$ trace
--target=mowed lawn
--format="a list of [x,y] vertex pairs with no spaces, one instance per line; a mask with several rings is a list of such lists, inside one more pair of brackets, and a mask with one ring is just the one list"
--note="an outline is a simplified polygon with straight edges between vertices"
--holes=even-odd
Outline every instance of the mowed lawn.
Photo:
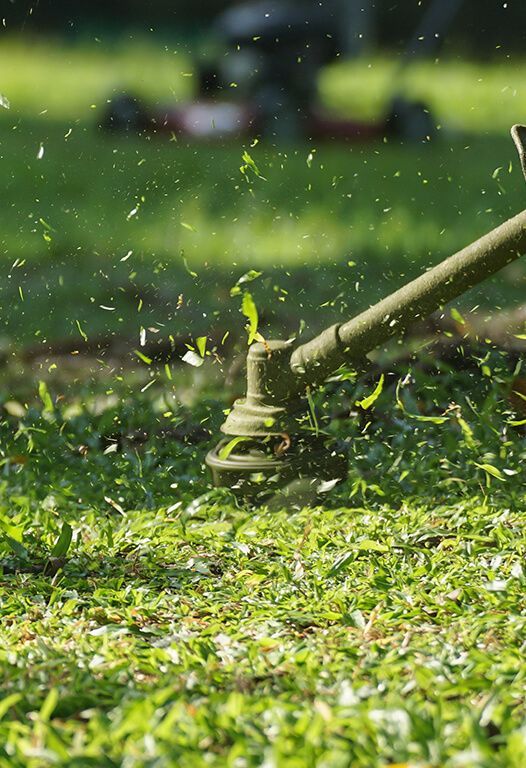
[[[290,502],[271,508],[238,504],[227,491],[210,491],[202,466],[204,454],[220,418],[220,404],[206,399],[206,384],[190,407],[181,404],[180,381],[157,383],[141,395],[139,384],[116,382],[109,371],[107,391],[79,385],[75,394],[52,381],[40,390],[41,404],[25,411],[22,402],[11,400],[1,425],[2,450],[0,620],[0,765],[4,768],[55,766],[362,766],[470,766],[520,768],[526,759],[523,644],[525,627],[524,574],[525,443],[506,395],[511,385],[506,360],[491,359],[492,378],[474,371],[409,375],[402,367],[365,423],[341,414],[353,410],[356,393],[351,387],[329,401],[340,416],[332,429],[350,441],[350,479],[318,505],[302,508]],[[403,377],[403,412],[396,404],[394,384]]]
[[[108,98],[126,88],[153,104],[189,99],[192,92],[192,63],[184,48],[143,39],[115,42],[111,51],[98,42],[70,45],[7,38],[0,56],[3,76],[0,89],[12,106],[0,114],[2,249],[5,279],[1,282],[0,322],[8,341],[24,343],[39,337],[59,339],[76,334],[79,320],[88,336],[134,333],[134,326],[161,321],[169,333],[235,332],[239,325],[238,303],[229,301],[229,289],[248,268],[265,273],[253,287],[269,333],[295,330],[300,319],[316,328],[359,310],[520,209],[525,187],[508,133],[511,123],[519,120],[523,64],[469,65],[452,61],[434,64],[435,77],[423,63],[406,75],[406,93],[429,99],[441,128],[438,140],[427,145],[312,143],[276,146],[270,141],[235,141],[226,146],[195,144],[170,136],[109,135],[96,127]],[[385,60],[375,60],[369,65],[344,64],[324,74],[319,88],[329,106],[376,119],[386,107],[391,80]],[[520,300],[525,272],[514,270],[467,300],[467,304],[501,304]],[[464,90],[454,123],[448,110],[453,70]],[[249,151],[265,179],[240,174],[243,151]],[[186,309],[173,318],[173,307],[182,293]],[[99,304],[114,307],[115,311],[101,310]],[[140,299],[143,318],[136,317]]]
[[[12,105],[0,115],[0,207],[3,277],[0,281],[2,354],[0,447],[0,768],[218,766],[408,768],[521,768],[526,762],[524,635],[525,392],[522,364],[484,342],[447,359],[422,354],[375,369],[369,378],[314,397],[321,429],[348,443],[350,478],[315,506],[245,504],[226,491],[211,488],[202,461],[233,398],[221,382],[242,377],[210,355],[195,373],[182,363],[149,361],[143,342],[209,337],[209,348],[228,332],[242,354],[247,347],[240,293],[230,290],[247,271],[265,336],[312,331],[358,311],[523,207],[524,183],[507,130],[517,120],[526,66],[519,61],[478,65],[454,61],[414,67],[407,75],[407,93],[428,98],[441,124],[440,140],[426,145],[306,143],[279,146],[251,139],[222,146],[191,144],[168,136],[107,135],[96,126],[106,98],[124,87],[154,102],[191,97],[193,66],[184,48],[149,39],[76,43],[12,38],[0,50],[0,91]],[[392,74],[386,59],[340,65],[324,74],[319,89],[330,108],[378,118]],[[463,314],[479,306],[485,314],[523,304],[526,269],[519,263],[456,304]],[[384,388],[373,408],[361,413],[355,402],[374,389],[383,371]],[[248,151],[263,177],[239,172]],[[127,359],[103,346],[108,339],[121,340]]]

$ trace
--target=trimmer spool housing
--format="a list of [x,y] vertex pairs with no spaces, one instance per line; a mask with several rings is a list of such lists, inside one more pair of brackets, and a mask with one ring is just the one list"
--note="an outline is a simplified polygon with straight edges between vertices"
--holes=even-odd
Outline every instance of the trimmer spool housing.
[[224,438],[207,455],[206,462],[212,473],[214,485],[228,487],[244,496],[257,495],[271,495],[281,488],[289,486],[299,480],[311,482],[314,493],[325,483],[343,479],[347,472],[347,456],[331,437],[319,434],[309,423],[305,400],[301,398],[296,379],[290,368],[290,357],[293,347],[293,341],[274,340],[263,343],[253,343],[247,357],[247,396],[236,401],[221,429],[228,437]]

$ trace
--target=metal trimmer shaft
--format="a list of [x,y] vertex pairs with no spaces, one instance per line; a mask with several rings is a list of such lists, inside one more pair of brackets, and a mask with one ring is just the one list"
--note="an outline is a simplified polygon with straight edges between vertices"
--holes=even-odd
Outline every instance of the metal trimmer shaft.
[[523,211],[465,248],[442,262],[378,303],[346,323],[333,326],[312,340],[298,347],[291,355],[291,367],[294,373],[312,383],[323,379],[347,360],[359,359],[392,337],[399,335],[419,318],[424,318],[447,303],[493,275],[526,253],[526,211]]

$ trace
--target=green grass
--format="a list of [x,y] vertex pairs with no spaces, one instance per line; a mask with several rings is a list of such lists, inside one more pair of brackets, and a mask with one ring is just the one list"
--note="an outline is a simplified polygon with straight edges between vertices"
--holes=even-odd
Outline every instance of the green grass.
[[[521,766],[526,756],[522,649],[524,626],[524,440],[514,430],[502,431],[511,414],[506,395],[511,380],[498,354],[490,360],[495,380],[452,371],[431,378],[416,368],[401,392],[408,412],[440,413],[454,397],[459,407],[442,425],[417,422],[395,406],[392,385],[384,390],[366,429],[348,418],[332,427],[351,438],[350,479],[321,507],[272,509],[235,504],[227,492],[210,492],[200,467],[206,444],[191,437],[199,423],[215,428],[206,399],[208,388],[192,391],[193,407],[184,407],[168,384],[139,393],[140,379],[112,385],[113,396],[85,387],[73,394],[55,384],[41,390],[44,406],[27,393],[28,410],[2,422],[2,465],[0,650],[0,765],[12,768],[53,766],[245,765],[328,766]],[[348,386],[318,414],[322,425],[327,409],[351,407],[357,392]],[[67,553],[52,553],[66,524],[72,527],[73,540]]]
[[[371,411],[358,413],[355,403],[373,390],[378,376],[315,396],[319,426],[349,447],[349,478],[318,506],[242,504],[225,491],[211,490],[202,460],[234,395],[222,384],[231,364],[208,357],[201,368],[139,360],[140,342],[211,336],[210,347],[228,331],[242,352],[247,346],[240,298],[229,291],[248,268],[263,272],[250,285],[265,336],[310,331],[349,316],[522,207],[523,183],[506,127],[520,117],[506,85],[520,93],[524,65],[441,65],[437,81],[422,64],[408,75],[413,93],[422,87],[445,125],[452,116],[470,135],[443,134],[442,141],[425,146],[375,145],[191,145],[165,137],[108,136],[96,128],[97,110],[121,83],[153,100],[190,94],[189,58],[146,40],[118,44],[112,54],[101,44],[8,40],[0,52],[1,90],[12,103],[0,120],[0,201],[2,372],[0,389],[0,768],[217,766],[518,768],[526,762],[524,679],[525,433],[511,423],[525,418],[514,392],[522,367],[488,345],[462,348],[457,367],[421,352],[409,362],[380,357],[387,384]],[[381,109],[390,68],[378,59],[370,71],[345,62],[326,74],[320,88],[330,106],[373,116]],[[525,270],[520,264],[458,302],[463,311],[480,304],[486,313],[524,301]],[[244,179],[239,169],[247,147],[266,179]],[[57,355],[56,346],[71,339],[81,347],[87,338],[95,353]]]
[[523,60],[497,54],[492,62],[472,62],[463,60],[457,56],[416,62],[403,71],[399,71],[399,63],[394,56],[342,62],[328,68],[321,78],[320,91],[326,103],[338,112],[357,115],[370,119],[382,113],[393,94],[399,92],[410,98],[422,100],[430,106],[441,128],[446,134],[453,129],[480,134],[505,132],[511,124],[522,121],[526,65]]
[[0,91],[8,99],[15,114],[30,119],[37,117],[76,123],[92,120],[97,109],[101,109],[114,92],[129,90],[146,99],[170,101],[174,99],[187,98],[192,91],[192,66],[186,53],[176,46],[168,46],[159,41],[130,35],[131,37],[102,42],[96,39],[68,43],[61,39],[56,40],[39,37],[5,37],[0,54],[0,66],[2,73]]
[[[25,344],[36,339],[59,339],[77,334],[77,321],[81,321],[89,337],[134,334],[134,327],[160,321],[173,332],[173,306],[183,292],[186,310],[176,317],[177,332],[204,333],[211,325],[234,334],[240,323],[236,305],[227,298],[230,286],[247,268],[263,269],[265,284],[255,289],[264,308],[266,333],[295,329],[301,318],[315,328],[360,309],[518,210],[524,186],[507,132],[511,121],[496,91],[521,80],[522,63],[475,66],[459,63],[437,64],[437,81],[428,76],[428,65],[418,64],[406,75],[429,85],[429,98],[452,92],[451,73],[458,75],[457,91],[467,97],[469,78],[478,73],[486,85],[478,90],[485,112],[499,113],[490,126],[466,97],[456,112],[476,132],[461,139],[448,137],[427,146],[308,144],[275,147],[266,141],[250,149],[267,181],[253,177],[247,184],[239,170],[246,145],[239,141],[226,146],[191,145],[162,136],[139,137],[106,135],[96,127],[105,99],[124,85],[152,100],[186,98],[191,91],[191,63],[180,46],[159,44],[145,38],[116,41],[111,49],[96,41],[73,44],[8,38],[0,55],[4,63],[0,90],[10,98],[11,110],[2,110],[0,130],[2,249],[6,279],[1,284],[0,326],[8,343]],[[323,75],[321,89],[328,103],[336,105],[355,93],[363,109],[373,114],[389,74],[384,60],[375,60],[365,79],[354,64],[342,64]],[[524,276],[514,270],[493,283],[491,304],[520,300]],[[470,297],[471,306],[486,302],[487,289]],[[185,259],[200,281],[190,279]],[[99,304],[115,307],[114,313],[99,309]]]
[[[310,168],[307,164],[308,146],[276,150],[263,144],[251,150],[269,180],[244,182],[239,171],[243,147],[186,147],[162,138],[144,139],[102,135],[91,126],[78,127],[66,140],[67,127],[56,123],[13,124],[4,117],[0,147],[4,186],[0,200],[4,265],[0,319],[6,338],[25,344],[37,334],[54,339],[77,334],[76,321],[82,322],[89,337],[133,331],[134,326],[155,322],[165,323],[165,334],[175,332],[202,333],[214,326],[235,333],[240,324],[237,301],[228,299],[229,288],[250,267],[265,272],[254,288],[267,320],[266,331],[296,327],[301,317],[313,328],[356,312],[519,210],[524,187],[509,139],[477,139],[465,145],[440,144],[419,148],[391,146],[318,147]],[[489,295],[487,287],[469,299],[470,305],[519,301],[523,295],[523,270],[498,277]],[[179,294],[184,293],[185,309],[173,318]],[[100,304],[117,308],[113,313],[99,309]],[[42,159],[36,159],[41,142],[45,150]],[[142,317],[136,310],[142,297]],[[275,286],[289,292],[276,294]]]
[[[0,52],[0,92],[9,99],[15,112],[27,118],[44,115],[52,119],[77,122],[92,119],[94,110],[99,109],[113,93],[128,90],[152,102],[162,103],[189,98],[194,91],[192,51],[198,54],[203,46],[175,41],[163,41],[152,34],[130,34],[126,37],[112,38],[104,35],[67,42],[62,39],[54,39],[6,36]],[[511,58],[497,49],[488,62],[465,61],[452,52],[431,62],[416,61],[400,74],[397,54],[388,57],[375,55],[352,61],[341,61],[327,68],[320,78],[320,100],[338,112],[373,119],[382,115],[393,94],[401,92],[410,97],[425,100],[434,109],[438,121],[447,132],[448,125],[476,133],[499,133],[521,119],[526,64],[522,58]]]

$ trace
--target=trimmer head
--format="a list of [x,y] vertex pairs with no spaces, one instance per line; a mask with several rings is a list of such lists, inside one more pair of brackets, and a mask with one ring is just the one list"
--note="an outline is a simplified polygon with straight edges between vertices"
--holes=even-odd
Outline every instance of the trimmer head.
[[331,488],[347,476],[347,457],[345,452],[335,446],[335,441],[329,438],[294,436],[290,439],[288,435],[278,439],[262,438],[248,438],[238,443],[229,451],[229,445],[232,441],[227,438],[220,441],[218,445],[207,454],[206,463],[211,470],[214,485],[227,487],[242,496],[261,500],[270,498],[278,494],[296,498],[299,492],[310,501],[319,494]]
[[308,487],[311,498],[329,482],[342,480],[347,475],[347,460],[343,453],[335,449],[333,439],[316,434],[307,428],[306,404],[299,396],[295,379],[290,368],[291,342],[277,340],[251,345],[247,359],[247,396],[236,401],[221,430],[229,436],[223,439],[207,454],[206,463],[212,473],[214,485],[228,487],[243,496],[266,497],[274,495],[278,489],[297,487],[298,480],[304,492]]

